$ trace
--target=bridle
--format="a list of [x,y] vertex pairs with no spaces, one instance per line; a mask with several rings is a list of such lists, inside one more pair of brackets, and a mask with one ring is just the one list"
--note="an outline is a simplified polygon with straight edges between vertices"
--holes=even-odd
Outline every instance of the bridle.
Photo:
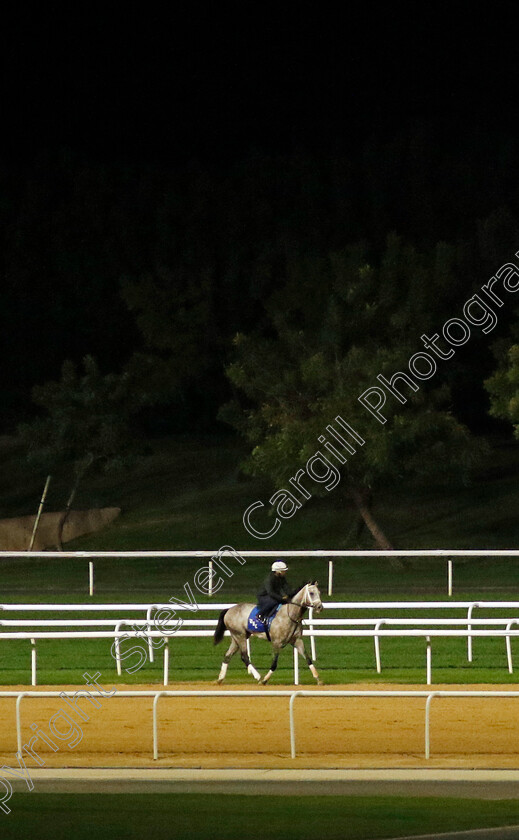
[[311,608],[315,607],[320,602],[320,598],[317,595],[316,600],[314,600],[309,588],[311,584],[309,583],[303,587],[305,593],[302,602],[298,603],[291,600],[286,602],[287,604],[287,613],[288,617],[293,623],[297,625],[302,623],[302,614],[298,620],[291,617],[289,610],[289,605],[295,605],[301,610],[306,607]]

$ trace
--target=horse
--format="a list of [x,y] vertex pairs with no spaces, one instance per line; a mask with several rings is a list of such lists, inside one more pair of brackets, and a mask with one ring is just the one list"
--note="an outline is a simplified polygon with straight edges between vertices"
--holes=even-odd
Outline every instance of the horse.
[[214,645],[220,644],[226,629],[230,632],[232,639],[221,666],[217,684],[221,684],[225,678],[229,661],[239,649],[242,660],[248,672],[262,685],[267,684],[276,669],[280,650],[290,643],[306,661],[311,672],[318,684],[322,684],[312,659],[306,652],[302,637],[302,619],[307,608],[311,607],[317,613],[324,609],[316,580],[307,583],[288,601],[282,605],[273,619],[269,631],[270,640],[273,650],[273,659],[268,673],[262,678],[251,662],[247,649],[247,639],[252,635],[263,640],[268,638],[265,632],[252,634],[247,629],[248,618],[255,605],[251,603],[238,604],[228,609],[221,611],[214,635]]

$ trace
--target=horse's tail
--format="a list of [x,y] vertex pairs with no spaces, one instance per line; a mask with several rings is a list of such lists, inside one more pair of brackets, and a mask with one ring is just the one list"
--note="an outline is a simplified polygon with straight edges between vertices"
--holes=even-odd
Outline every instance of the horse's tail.
[[224,619],[228,609],[223,609],[220,613],[217,626],[214,634],[213,641],[214,645],[218,645],[222,640],[226,629]]

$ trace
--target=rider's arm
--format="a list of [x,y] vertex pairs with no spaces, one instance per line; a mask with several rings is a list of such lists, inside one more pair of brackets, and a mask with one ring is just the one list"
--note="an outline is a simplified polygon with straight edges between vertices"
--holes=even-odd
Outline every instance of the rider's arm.
[[269,575],[265,582],[265,588],[267,593],[271,598],[279,603],[283,603],[283,593],[279,591],[279,588],[275,586],[276,581]]

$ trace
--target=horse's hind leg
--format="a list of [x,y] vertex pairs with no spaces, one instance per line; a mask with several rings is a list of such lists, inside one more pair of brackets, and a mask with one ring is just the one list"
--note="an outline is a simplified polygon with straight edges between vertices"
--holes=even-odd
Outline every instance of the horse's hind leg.
[[311,658],[307,653],[304,644],[303,640],[300,636],[294,643],[294,647],[297,651],[299,655],[305,659],[312,674],[316,680],[319,685],[323,684],[321,680],[313,662]]
[[233,635],[231,643],[224,657],[217,682],[219,684],[221,684],[225,678],[228,666],[229,661],[239,648],[239,646]]
[[241,636],[237,639],[240,651],[242,660],[246,667],[249,674],[251,674],[258,682],[261,678],[261,676],[252,664],[247,650],[247,643],[246,636]]

